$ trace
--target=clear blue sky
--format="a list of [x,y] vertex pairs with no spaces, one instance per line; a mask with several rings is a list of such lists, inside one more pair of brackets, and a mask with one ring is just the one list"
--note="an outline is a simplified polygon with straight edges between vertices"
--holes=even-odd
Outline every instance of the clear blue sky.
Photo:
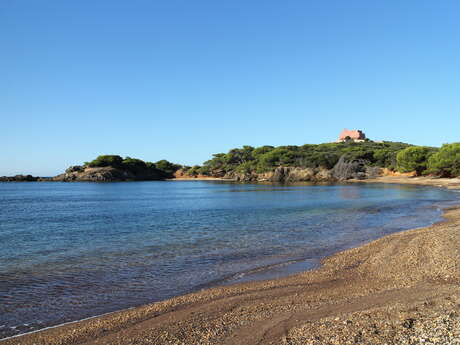
[[396,0],[375,1],[363,0],[310,1],[240,0],[224,1],[206,0],[129,1],[103,0],[54,1],[42,0],[2,0],[0,6],[0,175],[22,173],[49,176],[62,172],[67,166],[90,160],[100,154],[121,154],[152,161],[164,159],[184,164],[200,164],[213,154],[244,145],[296,145],[333,141],[343,127],[363,129],[371,139],[399,141],[432,146],[460,140],[460,1]]

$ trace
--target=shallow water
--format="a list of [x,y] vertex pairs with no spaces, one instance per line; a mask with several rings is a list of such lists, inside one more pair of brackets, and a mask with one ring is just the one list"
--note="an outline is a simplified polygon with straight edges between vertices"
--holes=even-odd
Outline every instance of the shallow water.
[[0,338],[49,326],[163,299],[209,286],[249,280],[273,278],[315,267],[322,257],[396,231],[428,225],[441,219],[441,206],[458,202],[459,194],[437,188],[393,185],[286,186],[237,184],[206,181],[172,181],[168,182],[92,183],[0,183]]

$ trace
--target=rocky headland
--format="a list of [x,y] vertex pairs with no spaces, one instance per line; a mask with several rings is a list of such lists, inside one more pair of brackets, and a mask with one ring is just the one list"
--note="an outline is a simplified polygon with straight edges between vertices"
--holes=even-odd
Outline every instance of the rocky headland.
[[63,173],[53,177],[36,177],[29,175],[18,175],[10,177],[0,177],[0,182],[45,181],[68,182],[107,182],[130,181],[142,181],[163,180],[174,177],[174,172],[182,166],[163,160],[159,161],[155,163],[151,162],[145,162],[139,159],[128,157],[123,158],[117,155],[101,155],[92,161],[79,165],[71,166]]
[[0,176],[0,182],[32,182],[41,180],[43,178],[35,176],[29,175],[17,175],[13,176]]
[[71,166],[63,173],[53,177],[36,177],[29,175],[18,175],[10,177],[0,177],[0,182],[46,181],[65,182],[108,182],[131,181],[174,180],[222,180],[242,182],[261,182],[284,183],[306,182],[317,183],[331,183],[353,179],[361,180],[380,176],[383,172],[382,168],[367,166],[365,161],[340,159],[332,169],[327,169],[323,167],[309,168],[290,166],[280,166],[266,172],[260,173],[253,171],[244,172],[232,171],[228,172],[216,171],[211,174],[190,174],[185,170],[181,168],[174,171],[166,171],[159,169],[145,166],[139,166],[135,169],[121,165],[94,166],[84,165]]
[[144,170],[134,172],[126,169],[110,166],[103,167],[71,166],[62,174],[46,179],[48,181],[73,182],[107,182],[130,181],[139,181],[162,180],[166,178],[166,177],[156,171]]

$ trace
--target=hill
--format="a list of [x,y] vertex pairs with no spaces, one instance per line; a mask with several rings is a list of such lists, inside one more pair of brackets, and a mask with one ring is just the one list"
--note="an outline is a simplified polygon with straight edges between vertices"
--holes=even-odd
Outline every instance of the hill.
[[50,178],[42,178],[19,175],[12,177],[0,177],[0,181],[92,181],[97,182],[159,180],[172,179],[176,177],[187,178],[205,177],[228,179],[247,182],[296,182],[300,181],[317,182],[331,182],[348,180],[373,178],[382,174],[384,168],[389,172],[410,173],[417,176],[430,175],[449,178],[460,176],[460,143],[444,144],[441,148],[411,145],[399,142],[374,142],[367,139],[361,142],[350,140],[342,142],[318,144],[307,144],[300,146],[265,146],[257,147],[247,146],[232,149],[225,153],[217,153],[202,165],[190,167],[161,160],[154,163],[130,157],[123,158],[118,155],[103,155],[82,165],[69,167],[63,174]]

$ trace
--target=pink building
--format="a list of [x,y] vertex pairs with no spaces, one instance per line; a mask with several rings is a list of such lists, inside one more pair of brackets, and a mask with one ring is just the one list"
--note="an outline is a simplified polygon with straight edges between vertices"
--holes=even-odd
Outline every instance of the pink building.
[[356,142],[363,142],[366,138],[365,133],[360,130],[351,130],[345,129],[340,133],[339,137],[338,142],[343,142],[347,140],[352,140]]

